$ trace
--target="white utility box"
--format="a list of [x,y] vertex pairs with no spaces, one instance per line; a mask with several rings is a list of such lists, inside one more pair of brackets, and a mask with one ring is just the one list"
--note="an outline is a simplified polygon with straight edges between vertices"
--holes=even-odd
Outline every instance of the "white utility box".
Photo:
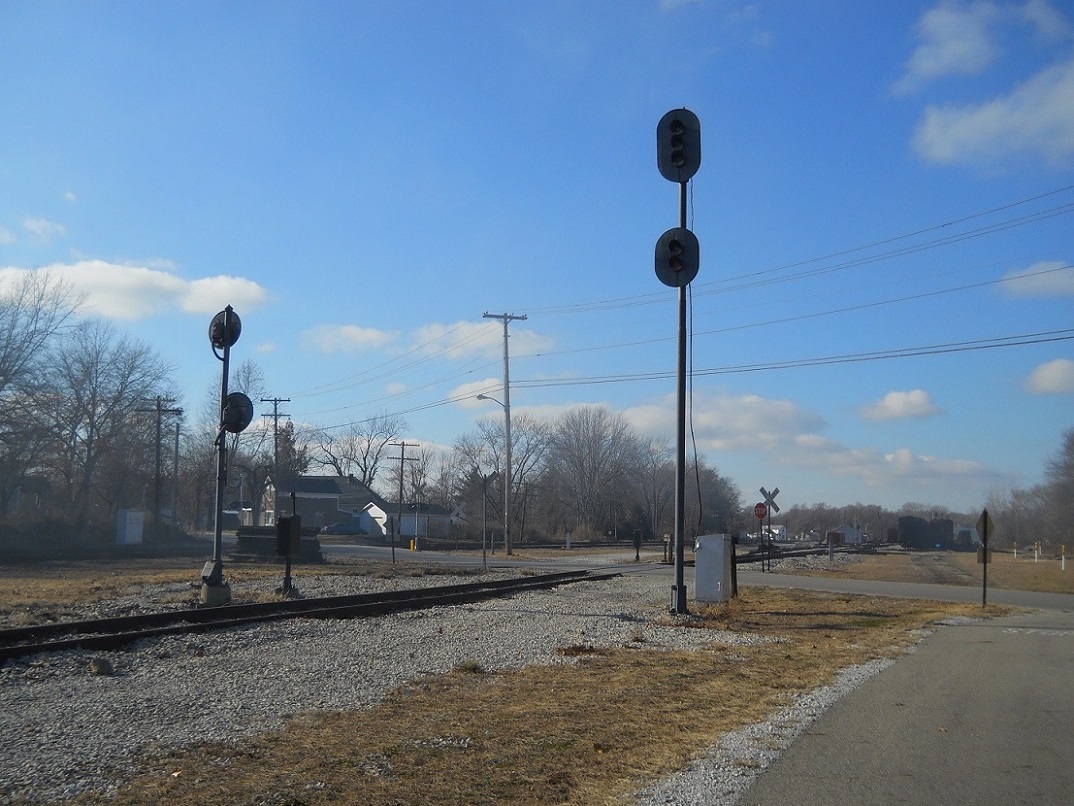
[[732,579],[731,568],[734,547],[731,535],[723,534],[697,536],[695,547],[695,599],[700,602],[726,602],[732,597]]
[[140,510],[123,509],[117,512],[117,524],[116,541],[117,545],[140,545],[143,541],[144,512]]

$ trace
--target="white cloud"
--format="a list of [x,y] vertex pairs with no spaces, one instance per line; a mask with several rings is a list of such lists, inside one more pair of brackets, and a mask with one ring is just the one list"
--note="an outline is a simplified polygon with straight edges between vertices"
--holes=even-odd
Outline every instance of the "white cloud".
[[[487,394],[502,401],[503,378],[489,377],[482,379],[468,382],[452,388],[448,395],[449,399],[455,400],[459,406],[470,409],[484,409],[488,408],[500,410],[500,406],[495,401],[481,401],[476,399],[478,394]],[[512,413],[516,408],[512,406]]]
[[1060,261],[1041,261],[1023,270],[1010,273],[1005,276],[1002,288],[1013,296],[1026,297],[1045,297],[1074,296],[1074,266]]
[[264,342],[256,345],[255,350],[261,354],[270,354],[276,352],[279,346],[271,342]]
[[701,0],[659,0],[659,7],[662,12],[670,12],[689,5],[701,4]]
[[929,106],[913,138],[913,149],[924,160],[945,164],[985,161],[995,162],[1007,157],[1024,154],[1041,156],[1052,164],[1064,164],[1074,156],[1074,59],[1044,69],[1006,95],[986,102],[960,105]]
[[990,30],[997,17],[997,8],[992,2],[975,2],[969,3],[943,2],[923,14],[917,25],[918,44],[906,64],[906,71],[895,87],[897,92],[912,92],[928,81],[952,74],[975,75],[984,71],[996,58],[998,51]]
[[1018,10],[1022,16],[1034,29],[1038,35],[1050,42],[1060,41],[1071,37],[1073,29],[1068,19],[1047,0],[1029,0]]
[[268,295],[264,288],[253,281],[243,278],[224,275],[218,275],[213,277],[203,278],[186,283],[185,291],[181,299],[181,306],[184,311],[190,313],[215,313],[230,303],[239,312],[260,307],[267,301]]
[[891,391],[878,401],[861,408],[861,417],[870,420],[888,420],[931,417],[940,413],[939,409],[932,400],[928,392],[918,389],[908,391]]
[[[218,277],[189,281],[163,268],[109,263],[101,260],[83,260],[74,263],[49,265],[39,270],[65,281],[83,301],[80,310],[120,320],[133,320],[178,309],[188,313],[214,313],[230,303],[241,311],[258,308],[267,301],[267,293],[258,284],[242,278]],[[31,271],[9,267],[3,272],[14,275]]]
[[54,239],[66,236],[67,230],[62,224],[41,218],[26,218],[21,223],[24,229],[39,241],[46,244],[50,242]]
[[385,392],[390,395],[398,395],[404,393],[407,389],[407,384],[400,382],[393,382],[386,385]]
[[1074,392],[1074,361],[1067,359],[1057,359],[1037,366],[1026,380],[1025,385],[1028,390],[1035,394],[1061,394]]
[[[777,450],[794,444],[795,439],[805,434],[812,434],[825,427],[824,420],[817,414],[804,410],[792,401],[768,399],[755,395],[715,395],[695,395],[692,410],[692,428],[701,449],[718,451]],[[631,408],[624,413],[628,421],[642,434],[656,436],[673,436],[675,420],[675,399],[670,395],[659,403]]]
[[302,332],[299,339],[304,347],[326,353],[345,352],[358,352],[381,348],[397,339],[398,334],[354,325],[320,325]]
[[0,225],[0,245],[9,245],[15,243],[17,239],[12,231]]
[[[693,425],[699,450],[707,454],[716,465],[741,482],[737,468],[761,461],[751,472],[763,471],[767,476],[786,480],[778,483],[793,497],[793,478],[809,477],[809,486],[837,490],[841,496],[860,485],[876,492],[880,497],[902,501],[933,498],[937,489],[943,489],[946,495],[972,497],[982,490],[1011,483],[1008,477],[978,463],[958,458],[944,458],[917,454],[908,447],[890,448],[867,446],[849,446],[822,433],[828,428],[822,416],[787,400],[769,399],[754,395],[707,394],[695,395]],[[673,438],[675,397],[671,395],[655,403],[627,410],[624,415],[640,435]],[[901,393],[906,401],[916,401],[920,411],[920,399],[912,393]]]
[[[450,358],[458,359],[479,355],[494,357],[503,353],[503,335],[502,324],[489,320],[479,322],[462,321],[451,324],[445,323],[432,323],[417,329],[412,336],[417,348],[426,355],[445,354]],[[552,340],[539,335],[535,331],[521,327],[515,322],[509,326],[510,353],[512,357],[534,354],[553,346]]]
[[71,203],[76,203],[78,199],[77,195],[72,191],[69,190],[65,192],[64,197],[65,200]]

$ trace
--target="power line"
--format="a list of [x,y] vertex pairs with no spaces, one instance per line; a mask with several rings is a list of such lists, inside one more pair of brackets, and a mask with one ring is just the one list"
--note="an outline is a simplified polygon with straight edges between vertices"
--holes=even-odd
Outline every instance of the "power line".
[[[695,376],[710,376],[802,368],[817,366],[885,360],[1023,346],[1074,340],[1074,329],[1067,329],[962,342],[945,343],[862,353],[814,357],[785,361],[696,369],[692,371]],[[587,385],[599,385],[664,380],[674,377],[675,373],[666,370],[641,373],[583,377],[563,379],[515,380],[512,385],[523,388],[563,388]],[[459,403],[473,398],[475,393],[467,393],[430,402],[391,413],[400,416],[425,411]],[[333,430],[369,421],[372,417],[327,427],[323,430]]]
[[[695,332],[693,336],[704,336],[803,321],[917,300],[1013,282],[1028,278],[1037,277],[1074,269],[1074,263],[1020,274],[1016,277],[1004,277],[914,294],[891,298],[821,311],[735,325]],[[552,351],[536,354],[541,357],[546,357],[638,347],[671,341],[675,337],[659,337],[651,339],[578,348],[572,350]]]
[[[695,376],[707,376],[799,368],[834,364],[853,363],[990,349],[1047,343],[1074,339],[1074,329],[1062,330],[964,342],[949,343],[862,353],[817,357],[785,361],[692,370]],[[675,376],[672,372],[661,371],[655,372],[553,380],[523,380],[514,382],[516,386],[524,388],[541,388],[609,384],[650,380],[665,380]]]

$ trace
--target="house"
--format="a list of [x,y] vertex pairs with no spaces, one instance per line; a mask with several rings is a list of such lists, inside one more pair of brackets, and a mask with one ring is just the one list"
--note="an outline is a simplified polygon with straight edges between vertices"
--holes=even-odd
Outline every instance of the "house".
[[295,513],[301,516],[303,527],[321,528],[338,523],[349,523],[371,535],[385,535],[389,515],[392,511],[391,505],[353,476],[297,476],[282,481],[278,488],[272,478],[266,486],[262,508],[263,525],[275,525],[278,516]]
[[869,541],[869,535],[857,527],[849,524],[845,524],[835,529],[828,531],[827,535],[830,539],[834,537],[834,545],[859,545]]
[[[278,491],[271,479],[267,485],[262,509],[264,525],[274,525],[278,516],[292,513],[291,496],[294,492],[294,511],[301,516],[303,527],[321,528],[342,523],[360,529],[362,533],[375,537],[385,537],[391,534],[400,512],[399,503],[387,501],[352,476],[299,476],[281,482]],[[452,512],[436,504],[403,502],[400,534],[401,539],[446,538],[451,534]]]
[[[451,536],[452,512],[439,505],[426,503],[403,504],[401,523],[401,536],[405,538],[447,538]],[[397,504],[389,504],[391,517],[397,517],[399,509]]]

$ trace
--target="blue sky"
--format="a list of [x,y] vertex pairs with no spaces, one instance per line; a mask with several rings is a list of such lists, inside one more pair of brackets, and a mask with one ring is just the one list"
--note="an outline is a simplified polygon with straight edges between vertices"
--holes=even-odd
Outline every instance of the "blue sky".
[[780,503],[924,502],[972,511],[994,490],[1036,484],[1063,431],[1074,426],[1074,5],[1067,2],[720,2],[709,0],[502,2],[0,2],[0,283],[27,271],[51,270],[87,294],[85,312],[108,317],[173,363],[185,406],[195,411],[220,375],[205,334],[213,314],[231,303],[244,323],[232,361],[255,360],[265,371],[268,395],[292,399],[284,408],[298,425],[339,426],[383,412],[404,414],[408,440],[446,445],[500,408],[474,396],[502,394],[502,327],[483,313],[527,315],[511,324],[512,409],[547,417],[579,403],[604,403],[623,413],[642,435],[673,436],[677,295],[655,278],[652,249],[659,234],[678,223],[678,189],[656,172],[655,127],[664,111],[686,105],[702,120],[703,163],[690,188],[689,224],[701,242],[701,269],[691,288],[693,429],[698,448],[752,500],[758,487],[781,488]]

